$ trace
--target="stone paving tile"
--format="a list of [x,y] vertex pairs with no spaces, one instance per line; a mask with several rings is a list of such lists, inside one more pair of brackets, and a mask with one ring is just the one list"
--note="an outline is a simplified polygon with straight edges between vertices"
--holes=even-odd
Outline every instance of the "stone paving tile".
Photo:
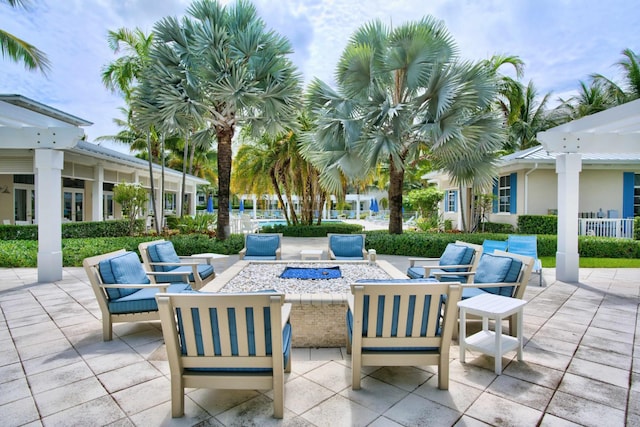
[[331,361],[305,374],[305,378],[309,379],[337,393],[351,386],[352,378],[352,373],[351,369],[347,369],[344,365]]
[[353,390],[350,385],[340,393],[340,395],[361,405],[374,411],[379,414],[383,413],[402,399],[408,395],[408,392],[390,384],[378,380],[372,377],[366,377],[361,382],[361,389],[357,390]]
[[605,405],[558,391],[554,396],[547,410],[548,413],[581,425],[597,427],[606,426],[610,427],[625,426],[625,412]]
[[93,377],[93,373],[84,362],[80,361],[75,363],[48,370],[28,377],[28,380],[32,393],[38,393],[57,388],[88,378]]
[[92,377],[40,393],[34,394],[34,399],[40,412],[43,417],[59,412],[90,401],[99,397],[107,395],[106,391],[95,377]]
[[541,427],[579,427],[585,424],[578,424],[562,418],[556,416],[548,413],[546,413],[543,418],[540,424]]
[[430,380],[416,389],[414,393],[415,394],[460,412],[466,411],[473,402],[482,394],[482,390],[454,381],[449,381],[449,386],[448,390],[441,390],[437,388],[438,384],[438,378],[433,376]]
[[502,375],[507,375],[548,388],[555,389],[560,383],[565,372],[524,361],[520,362],[514,361],[507,366]]
[[545,408],[550,401],[554,393],[554,389],[544,387],[506,375],[500,375],[487,389],[488,392],[508,400],[536,409]]
[[540,411],[518,403],[487,393],[483,393],[466,412],[466,414],[492,425],[511,426],[535,426],[542,417],[543,413]]
[[321,402],[331,397],[334,393],[318,384],[303,377],[299,376],[286,383],[284,398],[285,407],[297,415],[300,415],[317,405]]
[[158,405],[162,403],[170,401],[170,379],[163,377],[159,377],[146,382],[137,384],[133,386],[111,394],[122,410],[128,415],[132,415]]
[[8,382],[22,378],[25,376],[22,366],[20,363],[7,364],[9,365],[0,366],[0,384]]
[[23,426],[33,422],[33,425],[41,425],[39,420],[40,416],[32,396],[28,396],[0,406],[0,411],[3,427]]
[[452,425],[463,415],[459,412],[437,403],[412,394],[411,393],[383,414],[386,417],[402,425],[420,426],[429,425],[440,426]]
[[[253,399],[261,394],[255,390],[231,390],[209,389],[196,389],[188,392],[187,397],[200,407],[207,411],[208,414],[215,415],[222,413],[234,407]],[[285,387],[285,398],[288,390]],[[185,405],[188,403],[185,399]]]
[[391,367],[383,367],[376,370],[370,374],[370,376],[377,379],[407,391],[413,391],[431,378],[435,374],[414,367],[404,366],[395,366]]
[[102,425],[113,422],[121,418],[125,415],[115,402],[111,396],[103,396],[98,398],[64,410],[45,417],[42,419],[44,426],[64,426],[69,425],[69,420],[73,420],[74,425],[85,426],[94,425],[98,419]]
[[616,368],[603,364],[596,363],[574,358],[567,370],[567,372],[593,379],[621,387],[628,387],[629,383],[629,371]]
[[0,405],[1,405],[32,396],[31,395],[29,386],[25,377],[20,377],[11,381],[0,383]]
[[580,345],[577,350],[574,357],[580,359],[611,366],[616,368],[628,370],[630,369],[632,362],[632,357],[609,351],[603,349],[595,348],[583,345]]
[[604,350],[624,355],[631,356],[633,352],[633,346],[631,342],[623,342],[585,334],[584,338],[581,342],[581,345],[587,346]]
[[627,404],[627,389],[609,384],[599,381],[569,373],[566,373],[558,389],[560,391],[604,404],[611,407],[625,411]]
[[212,417],[210,414],[191,400],[189,397],[185,397],[184,408],[184,416],[179,418],[172,418],[171,411],[171,402],[166,402],[133,415],[130,418],[133,423],[138,426],[162,426],[166,425],[177,426],[192,426],[199,425]]
[[135,363],[98,375],[98,378],[105,388],[111,393],[122,390],[129,387],[160,377],[162,373],[156,369],[153,365],[146,361]]
[[301,415],[301,417],[315,425],[320,426],[342,426],[347,427],[354,426],[366,426],[378,417],[380,414],[355,402],[340,395],[335,395],[330,398],[320,403]]

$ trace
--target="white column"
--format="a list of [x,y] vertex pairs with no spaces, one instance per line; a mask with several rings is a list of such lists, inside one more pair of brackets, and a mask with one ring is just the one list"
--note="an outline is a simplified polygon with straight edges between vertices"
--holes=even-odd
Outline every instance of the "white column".
[[103,194],[104,172],[104,166],[101,164],[97,164],[94,169],[94,180],[92,184],[92,221],[103,221],[103,201],[104,199]]
[[38,282],[50,282],[62,280],[62,250],[61,239],[62,193],[61,172],[63,168],[64,155],[62,151],[50,149],[36,149],[34,161],[36,180],[36,206],[38,222],[38,254],[37,258]]
[[256,219],[257,219],[257,196],[254,194],[252,194],[252,198],[253,214],[253,218]]
[[556,161],[556,172],[558,176],[558,227],[556,261],[556,279],[565,282],[578,282],[579,276],[578,231],[579,187],[579,175],[581,171],[582,159],[580,153],[568,153],[558,155]]

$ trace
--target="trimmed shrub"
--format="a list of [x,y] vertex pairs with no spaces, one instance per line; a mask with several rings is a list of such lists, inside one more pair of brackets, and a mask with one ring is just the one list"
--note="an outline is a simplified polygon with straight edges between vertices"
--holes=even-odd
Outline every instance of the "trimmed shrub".
[[485,222],[479,226],[479,230],[484,230],[485,233],[502,233],[509,234],[514,233],[514,228],[511,224],[505,223]]
[[640,240],[640,217],[636,217],[634,220],[634,239],[636,240]]
[[266,233],[281,233],[285,236],[292,237],[326,237],[327,233],[354,234],[362,233],[363,227],[357,224],[352,224],[341,222],[330,222],[319,225],[292,225],[290,226],[277,224],[272,226],[268,226],[262,227],[261,232]]
[[[125,236],[129,235],[129,224],[128,220],[115,220],[111,221],[81,222],[74,222],[62,223],[62,239],[73,238],[114,237]],[[0,225],[0,240],[38,240],[38,225]],[[142,233],[145,229],[145,219],[138,219],[135,223],[135,232]]]
[[519,234],[532,234],[541,235],[539,234],[557,235],[557,231],[558,217],[554,215],[520,215],[518,218],[518,230]]

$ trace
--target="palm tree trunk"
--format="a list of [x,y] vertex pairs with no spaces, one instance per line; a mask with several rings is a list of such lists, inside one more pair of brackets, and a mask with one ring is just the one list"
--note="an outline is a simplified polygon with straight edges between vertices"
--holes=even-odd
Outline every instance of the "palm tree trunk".
[[217,239],[225,241],[230,234],[228,205],[230,196],[230,188],[232,157],[232,150],[231,143],[234,132],[233,125],[220,125],[215,128],[218,144],[218,199],[219,207],[218,212]]
[[160,151],[161,165],[161,185],[160,204],[159,217],[160,227],[163,228],[164,224],[164,216],[165,184],[165,137],[164,132],[161,137]]
[[390,162],[390,182],[388,191],[389,197],[389,207],[390,211],[389,226],[389,234],[402,234],[403,230],[402,215],[402,192],[404,176],[404,169],[400,169],[398,170],[394,164],[393,159]]
[[183,154],[183,169],[180,199],[178,203],[179,215],[181,219],[184,215],[185,210],[183,205],[185,202],[186,182],[187,164],[189,146],[189,139],[190,133],[188,130],[185,135]]
[[287,223],[288,225],[290,221],[289,218],[288,211],[286,208],[282,194],[279,188],[275,170],[271,169],[270,174],[271,180],[278,199],[282,207],[283,207],[283,212]]
[[160,228],[158,222],[158,216],[156,200],[153,170],[153,157],[152,153],[150,131],[147,134],[147,139],[146,139],[149,156],[149,161],[148,161],[150,181],[151,202],[153,207],[154,215],[155,229],[157,234],[160,234]]
[[466,194],[463,198],[463,186],[459,183],[458,193],[460,200],[460,209],[462,226],[462,230],[467,233],[467,223],[466,219],[467,215],[466,203],[465,202],[467,199]]

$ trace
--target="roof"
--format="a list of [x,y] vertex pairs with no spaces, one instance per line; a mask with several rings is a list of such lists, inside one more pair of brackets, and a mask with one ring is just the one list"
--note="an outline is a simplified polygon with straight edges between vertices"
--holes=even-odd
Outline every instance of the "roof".
[[0,94],[0,100],[19,107],[42,114],[43,115],[50,117],[75,126],[88,126],[94,124],[91,122],[80,118],[28,98],[22,95],[14,94]]
[[[74,147],[67,150],[77,154],[84,155],[130,166],[136,167],[148,167],[148,161],[143,159],[114,150],[82,140]],[[198,177],[187,174],[190,180],[194,181],[198,184],[209,184],[209,181]],[[175,175],[182,175],[182,172],[165,167],[165,172],[171,173]],[[161,170],[161,166],[154,163],[153,166],[154,170]]]
[[[556,157],[564,153],[548,152],[542,145],[515,152],[504,156],[500,158],[499,164],[502,165],[517,163],[525,163],[534,162],[555,164]],[[640,153],[627,153],[620,152],[616,153],[581,153],[583,163],[587,164],[604,162],[609,163],[619,163],[640,162]]]

